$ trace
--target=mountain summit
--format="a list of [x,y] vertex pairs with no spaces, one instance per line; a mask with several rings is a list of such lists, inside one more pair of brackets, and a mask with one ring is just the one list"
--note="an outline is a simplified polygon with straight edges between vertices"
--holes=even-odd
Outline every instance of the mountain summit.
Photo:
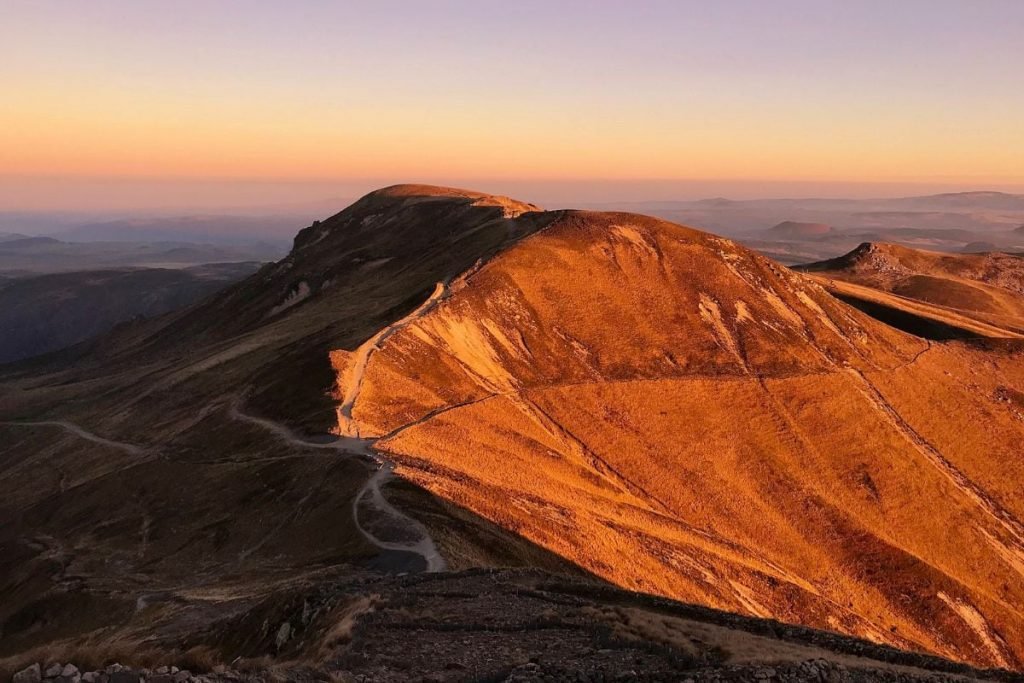
[[[372,353],[334,353],[341,395],[349,398],[341,429],[372,436],[400,464],[397,472],[619,585],[734,611],[838,630],[903,647],[922,648],[957,658],[1006,666],[1018,663],[1024,642],[1013,605],[1023,604],[1016,577],[1024,557],[1023,509],[1013,451],[1024,429],[1015,389],[1024,377],[1020,352],[931,343],[890,328],[831,297],[813,282],[727,240],[655,219],[630,214],[563,212],[545,228],[513,245],[447,287],[431,308],[374,343]],[[983,378],[973,372],[980,363],[992,368]]]

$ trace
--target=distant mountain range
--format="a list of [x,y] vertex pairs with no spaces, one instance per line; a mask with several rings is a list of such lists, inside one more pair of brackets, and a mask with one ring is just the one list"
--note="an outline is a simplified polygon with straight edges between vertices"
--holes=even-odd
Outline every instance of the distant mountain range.
[[5,332],[0,337],[0,363],[15,361],[64,348],[108,331],[119,323],[140,318],[152,318],[191,304],[256,271],[260,263],[239,263],[211,264],[179,269],[120,269],[48,274],[0,280],[0,328]]
[[173,215],[101,216],[61,212],[0,212],[0,241],[5,234],[44,235],[71,242],[119,241],[136,242],[185,242],[224,245],[243,245],[261,242],[288,245],[297,225],[307,224],[319,216],[306,211],[301,213],[287,213],[263,215],[205,214]]
[[131,267],[150,267],[179,268],[207,263],[228,262],[272,261],[281,257],[288,250],[284,244],[256,242],[231,244],[216,244],[185,242],[138,242],[120,241],[98,242],[71,242],[45,236],[29,236],[8,234],[0,238],[0,275],[11,277],[22,275]]

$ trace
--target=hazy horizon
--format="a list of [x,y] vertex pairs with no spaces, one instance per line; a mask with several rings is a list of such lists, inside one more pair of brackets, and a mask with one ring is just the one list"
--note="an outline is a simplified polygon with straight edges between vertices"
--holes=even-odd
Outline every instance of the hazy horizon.
[[1024,194],[1024,184],[916,182],[873,182],[841,183],[822,181],[683,179],[618,180],[592,179],[533,180],[525,179],[455,178],[374,178],[337,180],[277,181],[266,179],[215,179],[0,177],[0,213],[62,213],[91,215],[183,215],[193,213],[254,215],[259,214],[336,212],[367,192],[394,184],[418,183],[465,188],[508,196],[553,208],[602,204],[683,201],[722,198],[738,201],[768,199],[882,199],[948,193],[988,191]]
[[950,0],[829,4],[798,0],[770,4],[741,0],[713,5],[691,2],[482,3],[452,0],[430,4],[308,1],[300,4],[99,0],[86,4],[10,1],[0,28],[0,72],[9,95],[0,113],[0,210],[194,210],[324,203],[352,198],[383,184],[418,182],[464,186],[552,205],[716,197],[873,197],[984,189],[1024,191],[1024,97],[1017,70],[1024,61],[1024,4],[1000,0],[970,4]]

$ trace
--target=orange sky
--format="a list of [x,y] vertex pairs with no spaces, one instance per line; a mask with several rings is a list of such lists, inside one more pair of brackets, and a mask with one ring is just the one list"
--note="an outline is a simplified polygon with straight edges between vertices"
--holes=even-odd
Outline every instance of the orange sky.
[[0,71],[6,95],[0,109],[0,185],[33,177],[322,180],[571,179],[688,179],[923,183],[1024,186],[1024,95],[1017,70],[1024,61],[1022,3],[991,1],[972,9],[955,2],[862,3],[854,9],[789,0],[771,8],[738,0],[720,9],[689,2],[607,3],[532,3],[503,9],[500,3],[439,2],[428,9],[408,3],[300,3],[301,13],[282,3],[119,2],[41,3],[13,0],[0,27]]

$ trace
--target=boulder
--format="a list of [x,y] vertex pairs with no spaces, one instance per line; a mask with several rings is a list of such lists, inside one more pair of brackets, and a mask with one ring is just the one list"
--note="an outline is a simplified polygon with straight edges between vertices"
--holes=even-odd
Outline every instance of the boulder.
[[40,683],[42,676],[40,664],[36,663],[14,674],[12,678],[12,683]]

